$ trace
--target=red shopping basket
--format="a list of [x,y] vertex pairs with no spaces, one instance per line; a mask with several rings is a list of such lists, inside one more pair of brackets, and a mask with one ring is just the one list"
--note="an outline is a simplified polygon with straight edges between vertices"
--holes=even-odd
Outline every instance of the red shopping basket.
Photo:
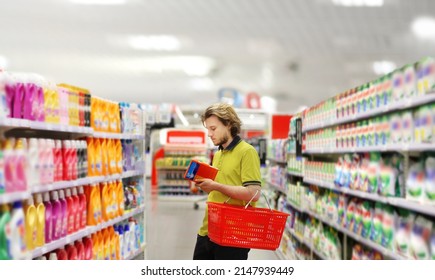
[[221,203],[207,202],[208,206],[208,235],[211,240],[219,245],[235,247],[271,250],[276,250],[279,246],[285,226],[287,218],[289,214],[270,209],[262,208],[237,206],[225,203]]

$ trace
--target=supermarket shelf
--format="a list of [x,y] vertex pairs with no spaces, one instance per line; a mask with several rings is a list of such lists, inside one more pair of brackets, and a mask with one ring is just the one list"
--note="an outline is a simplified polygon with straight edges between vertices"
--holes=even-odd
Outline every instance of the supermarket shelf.
[[271,158],[268,158],[266,159],[272,163],[282,165],[287,165],[287,161],[283,160],[279,160]]
[[396,151],[407,152],[431,151],[435,150],[435,144],[431,143],[411,143],[409,144],[393,144],[381,146],[373,146],[350,148],[318,148],[308,149],[302,152],[305,154],[336,154],[351,153],[374,152],[398,152]]
[[117,139],[143,139],[146,137],[143,135],[127,133],[117,133],[99,132],[93,132],[92,135],[93,137],[98,138]]
[[104,182],[119,180],[131,177],[140,176],[144,174],[144,170],[129,170],[131,171],[126,171],[121,174],[116,174],[105,176],[100,176],[81,178],[76,180],[68,181],[62,181],[36,186],[31,187],[32,189],[32,193],[44,192],[74,187],[79,186],[87,185],[96,184]]
[[425,204],[403,198],[391,197],[386,197],[375,194],[344,188],[339,188],[335,187],[333,183],[323,181],[304,178],[304,182],[340,192],[346,194],[352,195],[353,196],[380,202],[394,206],[403,208],[411,210],[425,214],[435,216],[435,205]]
[[402,110],[411,108],[430,103],[435,101],[435,92],[430,92],[425,95],[415,97],[407,99],[392,103],[386,106],[371,110],[372,111],[365,112],[349,117],[337,119],[338,120],[327,121],[314,125],[303,128],[302,132],[304,133],[315,130],[323,128],[342,124],[356,121],[369,118],[398,110]]
[[293,204],[289,202],[291,206],[299,211],[306,213],[320,221],[324,223],[349,236],[355,240],[367,246],[376,250],[384,256],[388,257],[392,259],[403,260],[408,258],[401,255],[391,251],[384,247],[370,240],[358,235],[351,231],[339,225],[338,224],[320,216],[317,214],[309,210],[302,209]]
[[291,176],[302,177],[304,176],[302,172],[291,171],[287,170],[287,174]]
[[6,193],[0,195],[0,204],[5,204],[20,200],[25,200],[29,198],[30,198],[30,192],[26,191],[22,192],[18,192]]
[[137,208],[126,213],[122,216],[100,224],[95,226],[89,226],[77,232],[52,242],[36,249],[32,251],[32,258],[36,258],[56,249],[62,247],[66,245],[82,238],[90,235],[105,228],[113,225],[127,219],[140,213],[144,213],[145,207],[144,205]]

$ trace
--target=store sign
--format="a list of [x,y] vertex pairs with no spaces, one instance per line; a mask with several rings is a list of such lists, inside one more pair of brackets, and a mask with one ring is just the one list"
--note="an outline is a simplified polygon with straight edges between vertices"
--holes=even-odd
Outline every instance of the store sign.
[[218,95],[219,101],[224,103],[228,103],[235,107],[235,108],[239,108],[242,107],[243,103],[243,98],[240,92],[237,90],[233,88],[223,88],[218,91]]
[[258,94],[254,92],[249,92],[245,97],[246,103],[246,107],[250,109],[261,109],[261,98]]

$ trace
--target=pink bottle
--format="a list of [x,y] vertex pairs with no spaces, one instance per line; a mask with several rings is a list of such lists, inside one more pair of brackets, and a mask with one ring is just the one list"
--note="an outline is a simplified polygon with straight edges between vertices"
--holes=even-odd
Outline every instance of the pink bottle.
[[26,191],[28,186],[27,185],[27,172],[28,174],[27,168],[28,164],[27,159],[27,153],[26,155],[27,150],[26,143],[27,143],[26,139],[22,138],[20,138],[16,140],[15,151],[15,178],[14,182],[16,191]]
[[72,197],[71,196],[71,189],[66,189],[66,198],[67,204],[68,222],[67,234],[71,234],[74,232],[75,228],[75,216],[76,214],[74,210],[74,201]]
[[69,140],[66,140],[62,141],[62,150],[63,170],[63,180],[68,181],[72,180],[71,177],[72,179],[71,170],[72,172],[71,163],[71,143]]
[[48,192],[44,193],[45,216],[45,243],[47,244],[51,242],[52,240],[53,232],[53,228],[52,209],[52,205],[50,200],[50,196]]
[[65,190],[59,190],[59,200],[61,204],[61,232],[60,236],[63,237],[67,236],[68,221],[67,202],[65,198],[64,191]]
[[24,88],[23,109],[23,119],[34,120],[35,120],[35,116],[36,110],[33,109],[34,103],[37,102],[36,89],[35,84],[30,81],[28,81],[28,82],[24,84]]
[[58,193],[57,191],[53,191],[51,192],[52,204],[52,211],[53,229],[53,233],[52,240],[58,240],[61,236],[62,216],[62,208],[61,204],[59,200]]
[[14,145],[14,140],[13,138],[9,138],[4,142],[4,146],[3,148],[4,152],[4,156],[5,188],[5,192],[14,192],[15,190],[15,152],[13,147]]
[[80,214],[80,228],[82,229],[86,227],[87,223],[87,206],[86,195],[84,194],[84,190],[83,186],[79,186],[78,189],[79,204],[78,211]]
[[73,210],[75,214],[74,227],[74,232],[78,231],[80,229],[81,221],[81,213],[79,210],[79,205],[80,203],[76,188],[72,188],[72,194],[71,198],[73,199]]
[[16,85],[15,89],[15,93],[13,101],[13,113],[12,117],[15,118],[21,119],[22,117],[23,104],[25,96],[25,86],[23,82],[21,81],[19,81]]

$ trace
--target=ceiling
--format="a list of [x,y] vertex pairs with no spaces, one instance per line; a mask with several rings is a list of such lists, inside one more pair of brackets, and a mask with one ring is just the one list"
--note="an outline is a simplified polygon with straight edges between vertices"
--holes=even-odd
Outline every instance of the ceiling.
[[[128,0],[124,5],[77,5],[68,0],[16,0],[0,2],[0,55],[6,59],[6,70],[20,72],[35,72],[59,83],[63,82],[90,89],[93,94],[113,100],[155,104],[166,103],[178,104],[182,108],[201,108],[218,100],[218,90],[225,87],[235,88],[243,94],[251,92],[275,98],[277,112],[292,113],[302,105],[311,106],[322,100],[377,77],[372,68],[373,61],[389,60],[398,67],[414,62],[425,56],[435,56],[435,38],[419,39],[411,30],[412,21],[421,16],[435,17],[435,0],[384,0],[383,7],[347,7],[333,5],[333,0]],[[127,44],[130,35],[169,35],[177,37],[180,49],[175,51],[137,50]],[[156,72],[150,71],[151,65],[167,63],[161,58],[187,56],[187,65],[193,66],[196,62],[190,58],[200,56],[213,60],[207,75],[201,76],[162,67]]]

